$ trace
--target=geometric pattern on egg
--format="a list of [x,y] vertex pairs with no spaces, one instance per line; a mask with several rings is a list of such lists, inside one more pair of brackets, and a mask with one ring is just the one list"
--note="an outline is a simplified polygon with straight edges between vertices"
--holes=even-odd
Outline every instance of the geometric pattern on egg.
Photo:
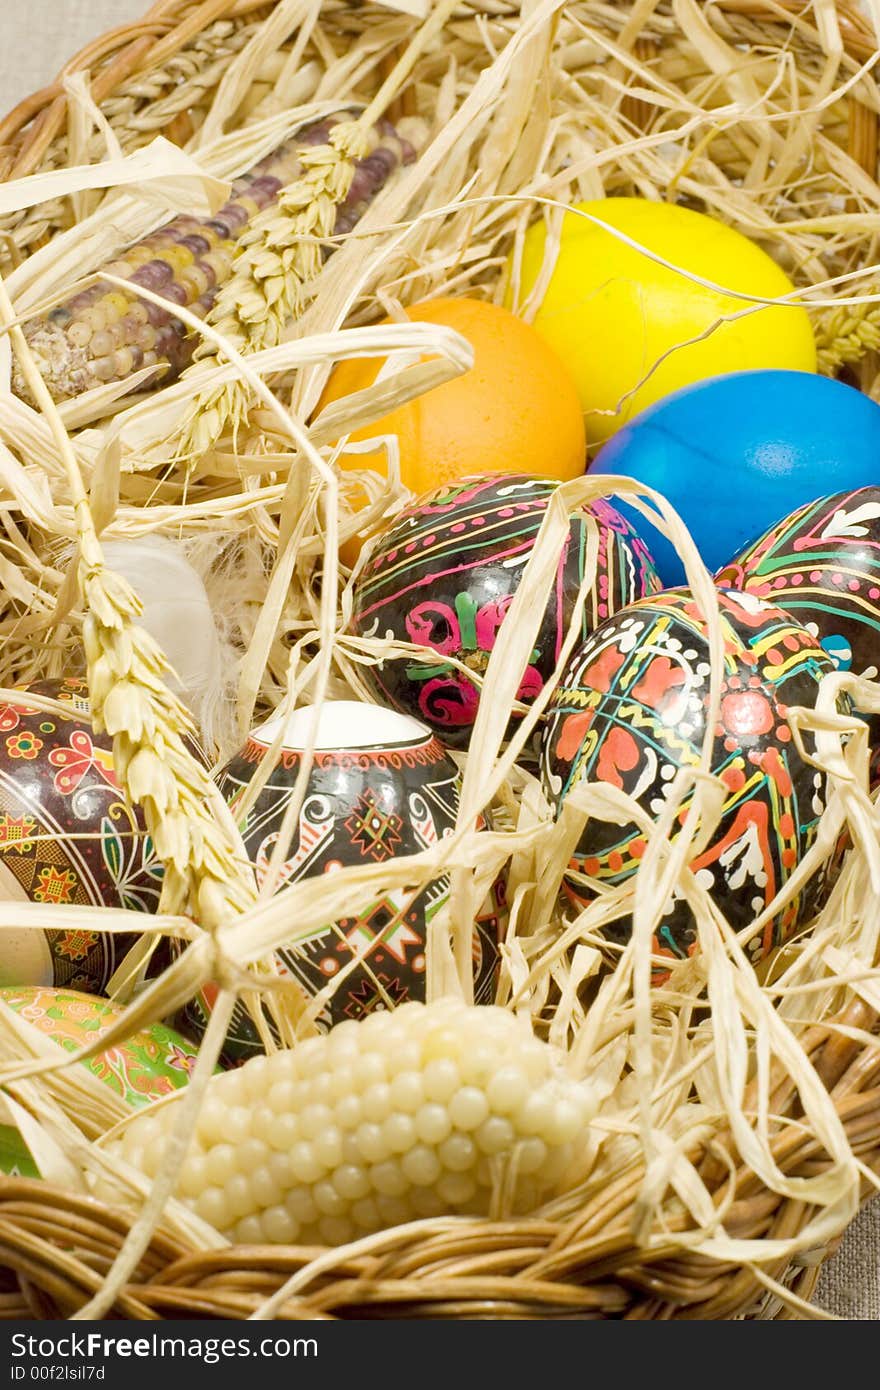
[[[87,687],[79,677],[37,682],[26,689],[59,702],[65,713],[48,713],[28,704],[26,693],[0,707],[0,896],[8,900],[21,899],[52,905],[111,906],[154,912],[158,907],[162,871],[140,811],[127,803],[114,770],[111,738],[92,731]],[[0,943],[0,985],[54,985],[102,993],[123,957],[138,938],[136,934],[105,933],[86,923],[44,932],[29,927],[3,933]]]
[[788,611],[815,635],[838,669],[875,675],[880,669],[880,487],[866,487],[823,497],[800,508],[771,527],[719,571],[716,583],[748,591]]
[[[484,674],[558,482],[537,476],[490,474],[461,480],[409,501],[374,544],[354,588],[352,631],[364,637],[388,638],[435,649],[433,661],[385,660],[361,672],[380,699],[423,719],[450,747],[467,748],[479,702],[479,687],[466,673]],[[605,499],[596,499],[571,517],[569,533],[559,557],[551,591],[516,698],[528,704],[533,701],[553,671],[580,593],[584,597],[581,636],[626,604],[660,588],[652,559],[632,526]]]
[[[824,497],[801,507],[769,529],[719,572],[715,582],[753,593],[785,609],[815,635],[837,669],[876,679],[880,673],[880,487],[865,487]],[[871,753],[870,783],[873,789],[880,783],[880,715],[866,715]]]
[[[726,789],[721,818],[707,846],[690,866],[736,930],[749,925],[787,882],[813,842],[826,797],[825,779],[797,751],[787,718],[788,706],[814,706],[821,678],[834,667],[813,636],[784,612],[750,595],[725,590],[718,594],[724,652],[719,723],[714,727],[710,769]],[[541,780],[558,813],[572,785],[590,781],[610,783],[630,795],[653,820],[662,812],[677,770],[699,766],[709,700],[710,654],[705,620],[690,591],[679,588],[635,603],[599,628],[573,658],[547,712],[542,747]],[[647,844],[636,822],[621,825],[591,817],[569,865],[565,888],[576,905],[587,905],[604,887],[620,885],[634,875]],[[830,887],[831,867],[813,876],[748,945],[754,960],[794,933],[816,910]],[[667,904],[654,938],[655,954],[680,959],[693,953],[697,945],[696,925],[689,905],[676,892]],[[609,939],[623,944],[629,937],[632,919],[624,918],[606,929]]]
[[[410,717],[379,706],[351,701],[328,701],[321,707],[314,758],[304,796],[279,869],[278,889],[303,879],[334,873],[347,866],[376,866],[432,848],[453,832],[459,803],[460,779],[457,767],[428,728]],[[428,928],[450,895],[448,875],[439,875],[414,897],[407,889],[375,887],[340,921],[300,930],[292,922],[290,939],[275,952],[278,972],[294,979],[310,998],[334,981],[338,984],[317,1020],[321,1028],[425,996]],[[265,879],[303,761],[313,709],[298,709],[283,728],[279,718],[253,731],[244,746],[218,774],[219,786],[235,814],[279,732],[283,740],[278,760],[239,826],[259,884]],[[475,1000],[480,1004],[492,1000],[498,955],[499,914],[503,906],[503,885],[498,883],[474,925],[473,946]],[[247,1011],[238,1005],[226,1042],[227,1056],[244,1057],[262,1049]],[[217,993],[208,985],[190,1005],[187,1016],[192,1027],[202,1031]]]

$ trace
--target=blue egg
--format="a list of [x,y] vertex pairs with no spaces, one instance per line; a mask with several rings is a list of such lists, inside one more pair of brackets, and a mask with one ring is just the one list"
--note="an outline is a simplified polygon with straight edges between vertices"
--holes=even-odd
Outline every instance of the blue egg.
[[[642,412],[603,446],[589,473],[628,476],[654,488],[668,499],[688,528],[709,571],[715,571],[759,532],[818,496],[880,483],[880,407],[859,391],[834,380],[802,372],[763,370],[722,375],[682,389]],[[685,581],[685,570],[673,546],[635,510],[615,502],[634,524],[654,557],[662,582],[669,588]]]

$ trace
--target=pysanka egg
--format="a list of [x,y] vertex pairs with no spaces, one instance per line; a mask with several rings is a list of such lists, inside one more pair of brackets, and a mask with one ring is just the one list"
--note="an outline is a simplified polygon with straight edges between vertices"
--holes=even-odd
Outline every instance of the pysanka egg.
[[[131,1108],[140,1108],[186,1085],[195,1064],[198,1051],[165,1023],[156,1023],[79,1064],[116,1093]],[[8,1007],[27,1024],[66,1051],[73,1052],[104,1036],[124,1012],[123,1006],[102,998],[71,990],[39,987],[0,988],[0,1008]],[[39,1176],[39,1172],[23,1138],[15,1127],[0,1124],[0,1171],[23,1176]]]
[[[457,767],[427,726],[395,711],[353,701],[327,701],[320,710],[313,763],[294,832],[281,867],[277,887],[353,865],[374,866],[433,847],[453,831],[461,786]],[[293,922],[289,942],[275,954],[281,975],[290,974],[311,997],[340,975],[339,983],[319,1018],[319,1026],[362,1017],[373,1010],[425,998],[426,943],[429,924],[448,898],[448,878],[442,875],[416,896],[394,889],[365,897],[354,916],[298,933]],[[304,707],[287,720],[280,757],[240,826],[259,884],[264,879],[302,762],[312,711]],[[243,748],[224,766],[217,780],[234,813],[281,728],[280,719],[254,729]],[[498,901],[494,896],[474,930],[475,1001],[491,1002],[497,961]],[[226,1043],[227,1054],[236,1057],[254,1051],[258,1041],[248,1016],[238,1008]],[[192,1026],[202,1029],[216,993],[209,987],[188,1007]],[[358,956],[360,962],[343,978],[342,971]]]
[[[57,905],[111,906],[156,911],[161,885],[161,867],[139,812],[129,807],[114,771],[111,738],[92,733],[87,688],[81,679],[73,678],[35,683],[18,697],[0,705],[0,897]],[[137,936],[105,933],[86,925],[45,932],[29,929],[3,932],[0,942],[0,985],[29,984],[66,986],[101,993]],[[48,713],[28,703],[28,693],[58,701],[65,711]]]
[[[486,670],[500,627],[514,597],[550,499],[559,483],[543,477],[497,474],[465,480],[421,496],[404,508],[373,548],[355,588],[352,627],[360,635],[394,639],[436,649],[439,659],[432,663],[394,659],[363,670],[379,697],[425,721],[451,747],[467,747],[479,700],[478,686],[449,662],[452,657],[480,675]],[[651,558],[634,529],[612,507],[600,499],[573,519],[533,653],[517,694],[521,701],[533,700],[553,671],[587,572],[589,536],[597,528],[599,541],[596,574],[584,607],[583,634],[631,601],[659,588]]]
[[801,507],[765,531],[717,573],[716,583],[750,592],[785,609],[814,634],[837,668],[874,676],[880,668],[880,487],[864,487],[819,498]]
[[[197,1049],[164,1023],[157,1022],[80,1064],[110,1087],[130,1106],[141,1107],[185,1085],[195,1065]],[[39,987],[7,987],[0,989],[0,1001],[25,1021],[66,1051],[72,1052],[104,1036],[126,1011],[124,1006],[107,999],[71,990]]]
[[[722,815],[709,844],[690,866],[736,930],[750,924],[784,886],[813,842],[826,797],[826,778],[798,754],[787,717],[788,706],[814,706],[820,679],[834,667],[813,636],[786,613],[752,596],[726,590],[718,594],[725,657],[719,725],[715,728],[711,770],[727,788]],[[574,657],[548,709],[542,749],[542,781],[558,812],[573,784],[604,781],[625,791],[653,818],[662,812],[670,783],[680,767],[699,766],[709,695],[710,658],[706,622],[690,591],[680,588],[634,603],[598,628]],[[635,873],[646,845],[641,829],[633,823],[622,826],[590,818],[570,866],[567,888],[574,901],[587,904],[604,885],[618,885]],[[803,924],[818,907],[829,876],[816,873],[748,946],[753,958],[759,958]],[[696,949],[696,927],[687,903],[676,896],[668,905],[655,937],[656,953],[683,958]],[[618,922],[608,930],[609,938],[622,942],[629,935],[629,922]]]

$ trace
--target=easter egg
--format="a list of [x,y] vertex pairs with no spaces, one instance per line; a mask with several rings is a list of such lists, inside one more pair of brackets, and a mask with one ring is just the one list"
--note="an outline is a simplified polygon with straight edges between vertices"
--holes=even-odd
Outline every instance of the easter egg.
[[837,668],[875,677],[880,667],[880,487],[874,486],[839,492],[807,503],[770,527],[717,573],[716,582],[723,587],[734,587],[753,594],[788,611],[814,634]]
[[158,644],[171,666],[164,678],[165,686],[186,705],[204,736],[208,737],[212,717],[216,717],[217,691],[220,686],[223,651],[214,615],[202,578],[188,559],[183,542],[161,535],[151,534],[117,540],[102,540],[103,556],[108,567],[128,580],[143,606],[136,620]]
[[[714,572],[762,530],[823,493],[874,485],[880,456],[880,407],[859,391],[834,380],[799,372],[766,371],[737,373],[691,386],[648,409],[604,446],[591,468],[591,473],[629,476],[657,490],[671,503],[688,528],[707,567]],[[634,512],[665,587],[684,581],[684,568],[672,544]]]
[[[802,306],[755,306],[723,291],[729,290],[772,300],[792,293],[793,285],[779,266],[757,244],[715,218],[677,205],[631,197],[614,197],[577,205],[562,218],[559,249],[547,286],[541,291],[533,325],[558,354],[576,381],[591,446],[600,443],[650,404],[694,381],[737,370],[770,368],[816,371],[816,350],[809,318]],[[511,261],[506,303],[524,305],[543,271],[546,251],[546,224],[542,219],[527,230],[517,284],[513,283]],[[670,264],[664,265],[580,213],[588,214]],[[711,283],[703,285],[680,270]]]
[[[474,366],[465,373],[425,393],[351,435],[352,442],[393,435],[398,439],[401,481],[417,494],[473,473],[503,470],[512,473],[541,473],[562,481],[583,475],[586,461],[586,443],[581,409],[574,383],[556,353],[532,327],[501,307],[473,298],[443,298],[411,306],[406,312],[411,321],[438,324],[457,330],[474,347]],[[375,383],[387,359],[368,358],[343,361],[332,371],[317,411],[329,404]],[[340,463],[350,469],[370,468],[386,475],[386,456],[383,450],[341,454]]]
[[[814,706],[821,678],[834,667],[813,636],[786,613],[749,594],[721,590],[719,602],[724,658],[720,721],[715,729],[710,770],[726,787],[722,816],[708,844],[690,866],[735,930],[749,925],[787,883],[814,841],[827,794],[826,778],[797,752],[787,717],[788,706]],[[593,633],[572,660],[547,712],[542,751],[542,782],[558,814],[573,785],[600,781],[625,791],[654,819],[662,812],[671,782],[679,768],[699,765],[709,698],[710,655],[706,623],[689,590],[680,589],[647,598],[616,614]],[[587,904],[605,887],[619,885],[634,875],[647,844],[638,824],[615,824],[590,817],[569,867],[566,887],[575,904]],[[747,947],[756,960],[810,919],[828,885],[828,875],[814,875]],[[676,895],[667,905],[653,944],[657,955],[683,959],[697,948],[696,926],[689,905]],[[632,923],[625,919],[607,928],[611,940],[626,941]]]
[[[92,733],[86,684],[78,678],[39,682],[0,706],[0,897],[56,905],[107,906],[156,911],[163,874],[140,813],[127,804],[114,770],[111,738]],[[26,927],[0,935],[0,985],[56,985],[101,993],[138,935],[107,933],[85,925],[44,932]],[[58,701],[64,710],[49,713],[28,702],[28,694]]]
[[[485,673],[501,624],[509,608],[557,483],[553,479],[496,474],[462,481],[420,497],[404,508],[372,549],[354,590],[352,629],[360,635],[394,639],[434,648],[439,655],[436,663],[389,659],[362,670],[379,697],[414,715],[434,729],[452,747],[467,747],[479,700],[478,687],[448,660],[456,657],[468,670]],[[635,530],[607,503],[599,499],[574,517],[530,661],[519,688],[518,699],[532,701],[553,672],[580,591],[587,579],[589,539],[594,530],[598,533],[598,557],[583,613],[583,635],[616,610],[659,587],[651,558]]]
[[[140,1108],[186,1085],[195,1064],[198,1051],[165,1023],[156,1023],[78,1065],[105,1084],[131,1108]],[[124,1007],[101,998],[71,990],[43,987],[0,987],[0,1008],[6,1006],[27,1024],[66,1051],[73,1052],[102,1037],[124,1012]],[[13,1126],[0,1124],[0,1170],[10,1175],[39,1176],[38,1168],[20,1132]]]
[[[281,866],[277,887],[351,866],[373,866],[429,849],[454,830],[461,783],[456,765],[427,727],[395,711],[353,701],[328,701],[320,711],[314,760],[292,838]],[[340,921],[298,932],[293,922],[289,942],[275,954],[280,974],[293,977],[310,997],[315,995],[358,957],[360,962],[341,981],[317,1019],[320,1028],[425,996],[426,944],[429,925],[448,897],[448,878],[442,875],[416,896],[395,888],[365,896],[356,913]],[[240,826],[259,884],[263,882],[302,763],[312,712],[304,707],[287,720],[279,759]],[[280,718],[257,728],[218,775],[219,785],[234,814],[280,729]],[[475,927],[473,942],[475,1001],[491,1002],[498,955],[498,918],[502,889],[500,884]],[[226,1042],[228,1056],[244,1056],[258,1048],[252,1021],[239,1006]],[[208,986],[189,1007],[188,1018],[195,1029],[203,1029],[217,991]]]
[[[880,487],[867,487],[830,495],[808,503],[770,528],[724,567],[715,577],[718,584],[747,591],[783,608],[814,635],[837,669],[875,678],[880,670]],[[880,781],[880,716],[866,715],[872,752],[872,784]]]

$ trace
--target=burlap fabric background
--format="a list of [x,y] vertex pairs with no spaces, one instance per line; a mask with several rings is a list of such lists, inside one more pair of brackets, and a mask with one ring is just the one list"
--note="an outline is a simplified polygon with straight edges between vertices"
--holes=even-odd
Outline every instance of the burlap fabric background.
[[[148,8],[149,0],[27,0],[20,4],[15,0],[3,0],[3,40],[0,46],[0,106],[5,111],[53,78],[64,61],[96,35],[137,18]],[[836,1256],[825,1265],[815,1302],[820,1306],[846,1319],[872,1320],[880,1318],[880,1198],[849,1229]]]

